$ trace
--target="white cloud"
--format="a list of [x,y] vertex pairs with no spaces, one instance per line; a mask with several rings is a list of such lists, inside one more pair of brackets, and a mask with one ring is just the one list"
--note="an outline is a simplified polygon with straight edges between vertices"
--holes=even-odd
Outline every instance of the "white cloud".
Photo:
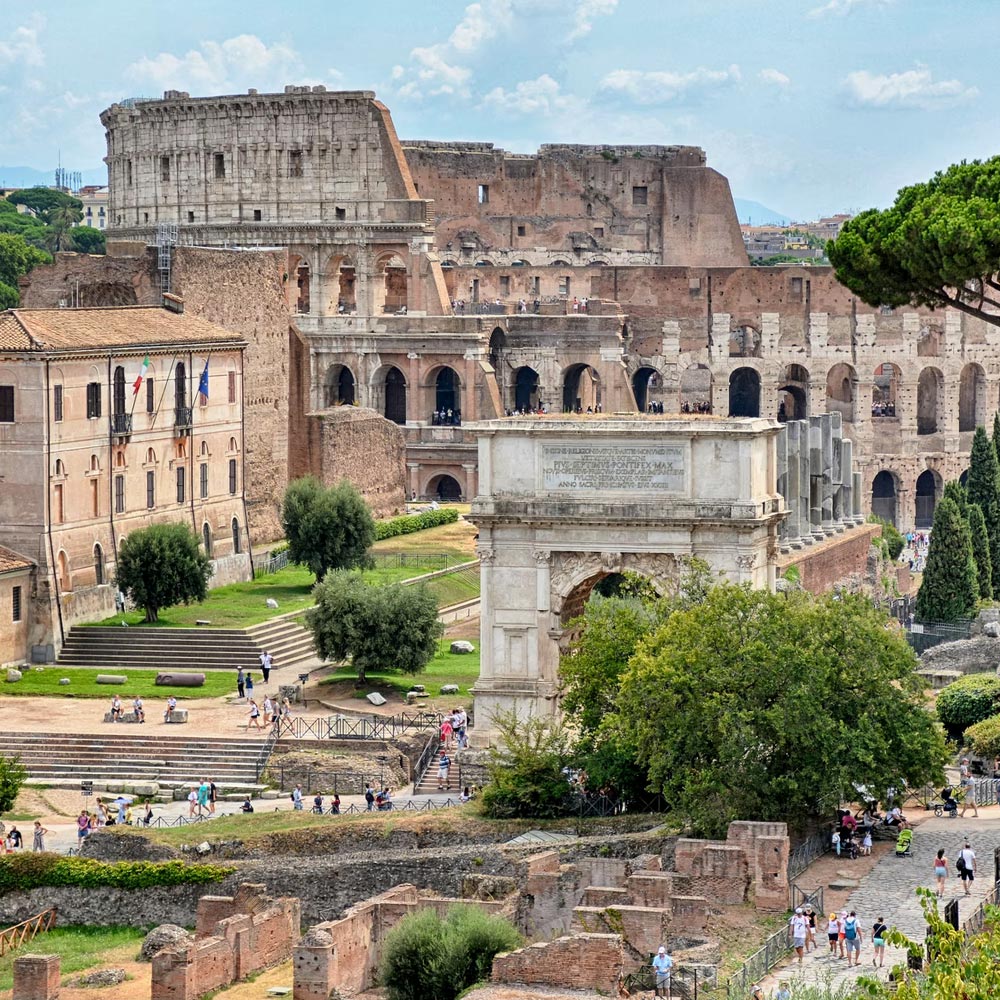
[[543,74],[537,78],[517,83],[513,90],[508,91],[498,86],[484,96],[481,106],[505,113],[546,117],[558,113],[563,114],[578,108],[582,110],[583,102],[578,99],[561,93],[559,83],[547,74]]
[[660,71],[615,70],[605,76],[600,84],[600,89],[607,92],[615,92],[629,97],[636,103],[642,105],[668,104],[676,101],[695,99],[707,92],[731,86],[739,82],[741,78],[740,68],[734,64],[723,70],[712,70],[702,67],[687,73]]
[[275,87],[295,81],[295,77],[301,70],[301,62],[295,50],[283,43],[268,45],[255,35],[244,34],[219,42],[207,41],[179,57],[166,51],[151,58],[144,57],[129,66],[127,72],[132,78],[151,83],[162,89],[184,89],[208,94],[231,92],[244,86]]
[[934,81],[931,70],[924,66],[900,73],[874,74],[864,70],[852,72],[843,81],[842,88],[850,104],[855,106],[882,109],[897,109],[914,108],[924,110],[939,110],[967,102],[978,96],[979,92],[975,86],[967,86],[957,79]]
[[759,78],[764,82],[783,88],[788,87],[791,83],[790,77],[784,73],[774,68],[765,68],[760,71]]
[[890,5],[895,0],[828,0],[828,2],[819,7],[813,9],[808,12],[808,16],[814,19],[829,16],[844,16],[850,14],[856,10],[868,7],[882,7]]
[[0,39],[0,73],[12,69],[19,64],[28,67],[41,67],[45,61],[44,52],[39,42],[39,34],[45,23],[41,15],[34,15],[24,24],[14,29],[6,40]]
[[512,20],[512,0],[482,0],[466,6],[462,19],[449,36],[448,43],[456,52],[469,53],[476,51],[482,43],[494,37],[501,31],[509,27]]
[[575,8],[573,14],[573,28],[568,37],[571,41],[589,34],[592,29],[594,20],[598,17],[612,15],[617,8],[618,0],[576,0]]

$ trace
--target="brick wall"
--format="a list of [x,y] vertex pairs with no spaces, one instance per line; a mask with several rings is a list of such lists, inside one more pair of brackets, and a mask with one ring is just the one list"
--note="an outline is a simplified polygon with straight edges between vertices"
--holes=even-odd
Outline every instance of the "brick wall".
[[13,989],[12,1000],[57,1000],[60,990],[60,955],[24,955],[13,960]]
[[614,991],[623,967],[622,939],[616,934],[583,933],[546,942],[541,942],[494,958],[491,980],[495,983],[560,987],[565,990],[593,990],[608,994]]
[[782,575],[791,567],[796,567],[800,575],[800,584],[806,590],[815,594],[823,593],[850,577],[864,577],[867,571],[868,555],[872,540],[880,534],[881,528],[875,524],[862,524],[844,535],[838,535],[801,550],[778,556],[777,575]]

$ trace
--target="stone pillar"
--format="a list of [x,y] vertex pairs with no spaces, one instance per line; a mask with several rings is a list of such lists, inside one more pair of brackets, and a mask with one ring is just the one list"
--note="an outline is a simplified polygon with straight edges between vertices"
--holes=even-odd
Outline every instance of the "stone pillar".
[[809,520],[812,536],[815,540],[822,540],[825,536],[823,529],[823,481],[824,477],[823,452],[823,429],[820,415],[809,418]]
[[799,428],[799,492],[798,496],[799,510],[799,537],[804,544],[808,545],[813,543],[811,531],[811,427],[808,420],[797,421]]
[[318,927],[314,927],[305,934],[293,950],[293,1000],[328,1000],[337,986],[337,961],[334,951],[332,935]]
[[465,496],[466,501],[469,502],[478,495],[477,472],[477,467],[475,463],[463,463],[462,467],[465,474],[466,491]]
[[[787,423],[779,432],[776,438],[776,453],[777,491],[783,498],[786,508],[788,507],[788,428]],[[783,551],[787,551],[788,545],[788,534],[789,526],[787,517],[781,523],[778,534],[779,542]]]
[[409,489],[409,495],[413,495],[420,496],[419,472],[420,466],[420,462],[407,462]]
[[13,959],[13,991],[12,1000],[57,1000],[60,990],[60,955],[39,955],[29,954]]
[[862,474],[859,472],[852,472],[852,513],[855,524],[859,525],[864,523],[862,491]]
[[788,512],[785,535],[786,545],[796,550],[802,547],[801,535],[800,470],[801,466],[800,451],[802,446],[801,421],[789,421],[785,426],[785,434],[787,442],[786,460],[787,464],[786,484],[787,488],[785,495]]
[[536,564],[536,608],[539,613],[547,613],[550,609],[550,576],[551,552],[544,550],[537,550],[532,553]]
[[843,528],[842,488],[843,484],[843,450],[842,417],[839,412],[835,411],[829,414],[830,418],[832,441],[832,457],[831,472],[832,494],[832,512],[833,528],[835,532],[841,532]]
[[833,495],[834,491],[833,474],[833,447],[832,414],[825,413],[820,416],[820,424],[822,435],[822,520],[823,530],[826,535],[831,535],[835,533],[833,512]]
[[853,442],[848,438],[843,438],[841,444],[841,476],[842,480],[841,495],[841,520],[844,525],[852,525],[854,518],[854,481],[853,458]]

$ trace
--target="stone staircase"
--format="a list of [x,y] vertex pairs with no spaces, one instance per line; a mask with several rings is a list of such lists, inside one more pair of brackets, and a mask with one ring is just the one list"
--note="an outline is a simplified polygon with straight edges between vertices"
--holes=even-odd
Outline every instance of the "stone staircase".
[[176,787],[209,777],[222,787],[245,789],[257,786],[257,763],[265,741],[261,738],[192,738],[146,735],[146,727],[121,725],[106,735],[70,735],[46,733],[0,733],[0,754],[10,756],[18,754],[30,778],[62,785],[87,780],[98,782],[155,782],[162,787]]
[[[442,752],[440,747],[432,758],[430,763],[423,775],[414,783],[413,795],[436,795],[445,793],[438,790],[437,772]],[[449,753],[451,764],[446,792],[456,799],[463,789],[459,786],[459,751],[452,749]]]
[[[59,665],[87,667],[115,670],[152,669],[160,671],[229,670],[259,668],[259,654],[265,649],[271,652],[276,669],[304,664],[314,665],[318,662],[313,651],[311,634],[290,618],[280,618],[245,630],[208,628],[183,629],[138,627],[74,626],[68,634],[58,659]],[[296,679],[289,672],[279,676],[284,683],[291,683]]]

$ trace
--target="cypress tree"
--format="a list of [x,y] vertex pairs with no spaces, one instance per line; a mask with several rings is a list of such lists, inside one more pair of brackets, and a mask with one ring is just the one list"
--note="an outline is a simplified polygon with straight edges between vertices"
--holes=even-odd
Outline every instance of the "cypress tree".
[[1000,467],[993,444],[982,427],[978,427],[975,432],[972,445],[966,489],[969,503],[978,505],[983,513],[989,537],[993,579],[1000,581]]
[[1000,411],[997,411],[994,416],[992,441],[996,455],[997,453],[998,461],[1000,463]]
[[943,497],[950,497],[956,504],[963,519],[968,520],[969,516],[968,511],[968,499],[966,490],[958,480],[952,480],[945,484],[943,492]]
[[970,614],[978,597],[976,566],[973,555],[971,535],[968,524],[962,518],[955,502],[950,498],[942,498],[935,510],[929,552],[916,604],[916,615],[924,621],[952,621]]
[[992,574],[989,540],[984,516],[980,507],[976,504],[969,504],[967,520],[970,530],[973,556],[976,566],[979,598],[989,600],[993,598]]

